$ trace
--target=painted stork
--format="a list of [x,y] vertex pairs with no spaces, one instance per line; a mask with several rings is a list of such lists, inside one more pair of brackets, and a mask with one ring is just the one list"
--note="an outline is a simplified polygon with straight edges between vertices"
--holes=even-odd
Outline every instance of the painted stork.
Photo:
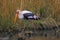
[[35,15],[30,11],[25,10],[21,11],[22,10],[17,10],[16,12],[18,16],[19,19],[23,19],[30,20],[31,19],[32,20],[36,20],[41,19],[39,17]]
[[16,22],[17,18],[21,19],[32,20],[36,20],[41,19],[39,17],[35,15],[30,11],[25,10],[21,11],[22,10],[17,10],[16,13],[14,20],[14,25]]

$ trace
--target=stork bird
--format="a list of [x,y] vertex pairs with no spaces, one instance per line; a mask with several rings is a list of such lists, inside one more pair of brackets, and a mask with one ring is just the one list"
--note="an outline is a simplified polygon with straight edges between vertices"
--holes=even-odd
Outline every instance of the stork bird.
[[41,19],[39,17],[35,15],[30,11],[25,10],[21,11],[22,10],[17,10],[16,13],[14,20],[14,25],[16,22],[17,18],[21,19],[32,20],[36,20]]
[[16,16],[17,14],[19,19],[23,19],[30,20],[28,19],[35,20],[41,19],[39,17],[35,15],[30,11],[25,10],[21,11],[22,10],[17,10],[16,12]]

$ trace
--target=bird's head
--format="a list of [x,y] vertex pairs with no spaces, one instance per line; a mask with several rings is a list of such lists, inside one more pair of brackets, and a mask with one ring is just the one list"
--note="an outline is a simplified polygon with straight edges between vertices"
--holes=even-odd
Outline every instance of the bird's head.
[[21,13],[21,10],[16,10],[16,12],[18,15],[20,11]]

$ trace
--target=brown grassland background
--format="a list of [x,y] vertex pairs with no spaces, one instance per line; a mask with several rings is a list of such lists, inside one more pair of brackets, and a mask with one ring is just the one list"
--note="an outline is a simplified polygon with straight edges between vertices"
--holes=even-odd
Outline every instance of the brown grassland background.
[[[60,24],[59,22],[60,22],[60,0],[22,0],[22,5],[21,5],[21,0],[0,0],[0,26],[3,26],[5,28],[5,25],[6,27],[11,26],[13,24],[14,20],[15,13],[17,9],[19,9],[22,8],[22,10],[29,10],[31,11],[37,15],[42,19],[37,21],[33,21],[33,20],[31,21],[31,22],[28,22],[24,20],[19,20],[18,18],[16,23],[18,24],[18,26],[21,26],[22,27],[22,26],[27,26],[28,25],[28,26],[34,26],[36,24],[38,25],[40,22],[42,22],[43,19],[43,22],[47,23],[47,24],[49,23],[50,24],[52,23],[52,24],[55,24],[56,25]],[[31,23],[32,22],[32,24]],[[33,22],[32,21],[33,21]],[[29,25],[28,24],[29,24]]]

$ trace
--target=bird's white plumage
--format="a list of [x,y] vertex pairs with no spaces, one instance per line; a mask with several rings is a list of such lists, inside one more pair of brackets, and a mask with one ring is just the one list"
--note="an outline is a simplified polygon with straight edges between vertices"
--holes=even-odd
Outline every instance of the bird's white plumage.
[[30,11],[25,10],[20,13],[24,14],[27,13],[33,13]]
[[23,15],[19,13],[18,16],[19,19],[23,19],[25,17]]

